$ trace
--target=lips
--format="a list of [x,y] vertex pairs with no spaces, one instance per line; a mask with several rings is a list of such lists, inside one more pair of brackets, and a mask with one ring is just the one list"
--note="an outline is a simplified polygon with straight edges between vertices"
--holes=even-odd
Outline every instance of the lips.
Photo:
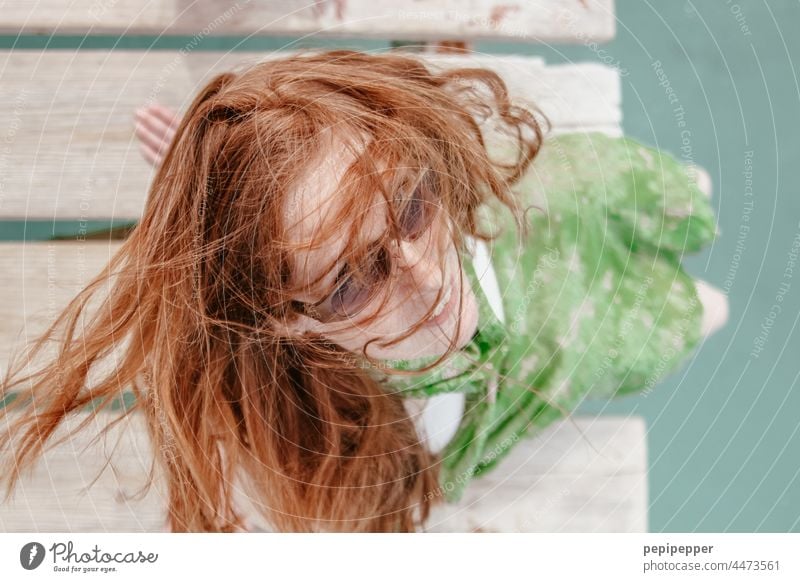
[[448,289],[442,297],[438,306],[434,311],[434,316],[429,319],[425,325],[428,326],[439,326],[446,322],[456,303],[459,294],[455,290],[455,286],[452,279],[448,288]]

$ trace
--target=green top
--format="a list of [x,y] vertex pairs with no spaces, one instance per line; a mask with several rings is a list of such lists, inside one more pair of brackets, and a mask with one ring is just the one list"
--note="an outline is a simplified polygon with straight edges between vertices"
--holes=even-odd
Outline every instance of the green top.
[[[548,137],[529,171],[513,189],[525,206],[538,206],[525,214],[530,226],[529,239],[522,245],[510,212],[497,206],[488,212],[499,236],[488,246],[502,296],[505,325],[495,317],[478,282],[468,254],[464,253],[464,265],[479,303],[479,329],[471,342],[436,369],[414,376],[386,375],[387,388],[408,397],[424,397],[452,391],[466,393],[465,411],[457,432],[442,452],[441,492],[448,501],[458,501],[471,478],[493,468],[514,444],[574,410],[585,396],[609,397],[651,388],[659,379],[676,370],[699,342],[703,310],[692,278],[681,267],[683,252],[697,252],[716,238],[716,221],[707,196],[698,188],[684,165],[673,157],[628,138],[593,132]],[[432,359],[393,363],[398,369],[417,369]]]

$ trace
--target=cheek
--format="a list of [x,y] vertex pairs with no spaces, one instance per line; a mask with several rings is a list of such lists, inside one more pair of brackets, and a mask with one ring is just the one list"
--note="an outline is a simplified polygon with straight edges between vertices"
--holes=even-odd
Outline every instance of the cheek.
[[351,352],[355,353],[359,353],[370,338],[368,334],[364,333],[361,328],[355,326],[346,330],[323,333],[321,334],[329,341],[340,346],[344,349]]
[[383,315],[374,314],[334,325],[325,325],[317,331],[330,341],[339,345],[349,351],[359,352],[367,342],[376,339],[386,338],[396,334],[399,330],[403,330],[403,318],[399,316],[398,306],[392,306],[391,302],[384,307]]

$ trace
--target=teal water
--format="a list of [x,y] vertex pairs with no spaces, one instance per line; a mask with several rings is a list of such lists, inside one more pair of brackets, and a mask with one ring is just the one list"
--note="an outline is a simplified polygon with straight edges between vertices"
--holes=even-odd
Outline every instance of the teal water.
[[[617,38],[599,47],[583,46],[476,43],[479,52],[540,54],[550,63],[580,61],[611,62],[622,69],[624,133],[706,167],[715,183],[713,199],[722,233],[714,247],[684,260],[687,270],[728,293],[731,312],[727,326],[704,343],[690,360],[648,393],[607,402],[585,402],[578,412],[644,416],[648,426],[650,508],[649,531],[749,532],[800,531],[800,456],[798,366],[800,338],[796,330],[800,309],[800,264],[793,263],[792,252],[800,240],[800,179],[799,90],[795,60],[800,58],[800,38],[793,34],[800,17],[800,3],[789,1],[650,2],[639,0],[617,0]],[[187,37],[0,37],[0,48],[169,50],[184,47]],[[197,50],[273,50],[306,46],[337,46],[373,51],[388,47],[389,42],[274,38],[205,38]],[[29,222],[0,222],[0,240],[33,240],[76,232],[77,223]],[[89,226],[106,227],[110,223],[99,221]]]

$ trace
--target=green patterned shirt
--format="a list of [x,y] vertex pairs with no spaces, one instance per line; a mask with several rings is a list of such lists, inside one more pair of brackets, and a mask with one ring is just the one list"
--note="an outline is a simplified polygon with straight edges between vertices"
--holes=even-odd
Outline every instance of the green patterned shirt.
[[[524,206],[536,206],[525,213],[530,229],[528,239],[522,242],[510,212],[498,205],[486,210],[497,236],[488,246],[500,288],[505,324],[494,315],[475,275],[468,252],[463,254],[465,268],[479,303],[479,327],[472,341],[437,368],[416,376],[384,375],[387,388],[408,397],[428,397],[446,392],[464,392],[465,408],[458,430],[442,452],[441,492],[448,501],[457,501],[471,479],[493,468],[521,438],[533,435],[553,421],[571,413],[585,397],[610,397],[646,390],[679,367],[698,344],[703,310],[692,278],[681,267],[682,254],[698,252],[717,236],[716,220],[709,201],[680,160],[630,139],[593,132],[549,136],[528,172],[512,189]],[[431,359],[392,363],[397,369],[418,369]]]

